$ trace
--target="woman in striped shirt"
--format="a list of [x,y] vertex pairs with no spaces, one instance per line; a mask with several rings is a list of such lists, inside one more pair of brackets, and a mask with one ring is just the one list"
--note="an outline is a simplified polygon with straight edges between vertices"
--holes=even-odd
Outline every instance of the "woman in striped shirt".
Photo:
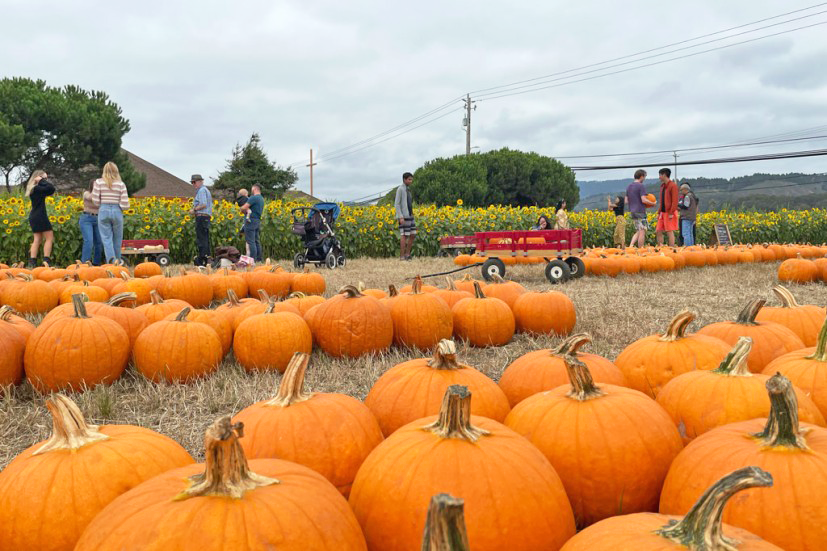
[[126,186],[121,179],[118,168],[113,162],[106,162],[103,171],[102,178],[95,180],[92,191],[92,202],[99,207],[98,226],[107,263],[114,264],[123,264],[121,257],[121,250],[123,234],[123,210],[128,209],[130,204]]

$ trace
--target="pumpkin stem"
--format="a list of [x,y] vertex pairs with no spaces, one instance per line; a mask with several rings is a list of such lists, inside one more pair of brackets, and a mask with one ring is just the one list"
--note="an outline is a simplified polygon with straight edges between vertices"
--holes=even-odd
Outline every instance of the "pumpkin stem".
[[133,292],[124,292],[113,295],[106,303],[111,306],[117,306],[124,302],[137,300],[137,294]]
[[753,435],[769,447],[788,447],[802,449],[808,449],[804,436],[799,424],[797,398],[794,392],[792,382],[778,372],[766,382],[766,387],[769,393],[771,408],[765,428],[762,432]]
[[391,297],[395,297],[399,295],[399,293],[396,287],[392,284],[391,283],[388,287],[388,296]]
[[89,318],[82,295],[84,293],[76,293],[71,295],[74,311],[74,318]]
[[223,270],[223,276],[227,277],[227,276],[231,275],[229,273],[229,269],[228,267],[224,267]]
[[447,291],[448,290],[453,291],[457,290],[454,283],[454,280],[452,279],[448,276],[446,276]]
[[562,356],[568,356],[575,357],[580,347],[581,347],[587,343],[591,342],[591,336],[586,333],[580,333],[571,336],[566,339],[557,347],[551,350],[551,355]]
[[239,306],[240,304],[239,298],[238,296],[232,288],[228,288],[227,291],[228,302],[232,304],[234,306]]
[[299,291],[296,291],[289,294],[288,298],[295,299],[302,299],[307,297],[308,296],[304,293]]
[[205,472],[189,477],[190,486],[173,499],[184,500],[192,497],[209,496],[227,497],[238,499],[242,498],[246,492],[261,487],[280,483],[277,479],[263,476],[250,471],[242,448],[238,441],[243,435],[243,423],[231,423],[230,415],[218,420],[207,429],[205,436]]
[[460,385],[450,385],[445,393],[438,418],[434,423],[427,425],[421,428],[442,438],[449,439],[449,438],[466,440],[475,443],[480,437],[490,434],[486,430],[475,427],[471,424],[471,416],[470,409],[471,393],[467,387]]
[[310,269],[309,266],[305,265],[304,268],[303,273],[306,273],[304,274],[310,273]]
[[491,274],[491,277],[495,283],[505,283],[505,281],[503,277],[499,274]]
[[187,274],[187,272],[184,266],[180,266],[179,269],[179,275],[182,276],[186,276]]
[[474,281],[473,286],[474,284],[474,290],[475,298],[479,299],[483,299],[486,298],[485,294],[484,294],[480,284],[478,281]]
[[358,298],[364,296],[356,286],[350,285],[346,285],[339,290],[339,294],[344,294],[346,298]]
[[176,317],[174,321],[182,322],[186,322],[187,321],[187,317],[190,312],[190,307],[184,307],[179,313]]
[[464,501],[444,493],[433,496],[428,509],[421,551],[466,551],[470,549],[464,517]]
[[696,314],[688,310],[683,310],[674,317],[670,323],[666,331],[658,340],[662,342],[673,342],[684,338],[688,327],[696,318]]
[[7,305],[3,305],[5,306],[0,307],[0,320],[8,322],[10,321],[12,316],[15,315],[15,311],[12,306]]
[[125,281],[129,281],[131,279],[130,275],[126,272],[120,272],[119,274],[121,278]]
[[155,305],[164,303],[164,301],[160,294],[155,290],[151,290],[150,293],[150,299],[152,304]]
[[814,353],[806,358],[822,362],[827,362],[827,321],[826,319],[819,333]]
[[260,289],[256,292],[259,296],[260,301],[263,303],[269,303],[270,301],[270,297],[268,293],[264,289]]
[[69,398],[61,394],[55,394],[46,401],[46,406],[52,416],[53,428],[52,434],[48,440],[31,455],[36,455],[58,450],[74,450],[91,443],[109,439],[107,435],[100,433],[98,426],[87,424],[77,405]]
[[738,541],[724,536],[722,529],[722,517],[723,509],[733,495],[745,489],[757,487],[771,487],[773,483],[772,474],[754,466],[750,466],[736,470],[720,479],[707,490],[680,521],[672,520],[665,526],[654,532],[659,535],[691,550],[717,550],[736,551]]
[[752,348],[753,340],[749,337],[740,337],[736,344],[713,372],[722,375],[748,377],[753,376],[747,365],[747,358]]
[[570,355],[563,355],[567,373],[572,387],[567,396],[578,401],[584,401],[600,397],[605,395],[604,391],[595,385],[591,374],[587,366],[574,356]]
[[744,325],[757,325],[755,317],[767,301],[763,299],[753,299],[748,303],[740,313],[736,321],[736,323]]
[[421,288],[423,283],[421,276],[417,275],[414,279],[413,283],[412,284],[412,289],[411,293],[414,294],[421,294],[422,292]]
[[304,392],[304,381],[306,372],[309,362],[309,355],[305,353],[295,352],[282,377],[276,397],[264,404],[270,406],[287,407],[293,404],[307,400],[312,397],[312,393],[308,393]]
[[450,370],[464,367],[458,363],[456,355],[456,345],[452,340],[446,339],[441,339],[435,349],[434,357],[428,361],[428,366],[437,369]]
[[793,295],[788,289],[780,285],[772,287],[772,291],[781,302],[783,308],[793,308],[800,307]]

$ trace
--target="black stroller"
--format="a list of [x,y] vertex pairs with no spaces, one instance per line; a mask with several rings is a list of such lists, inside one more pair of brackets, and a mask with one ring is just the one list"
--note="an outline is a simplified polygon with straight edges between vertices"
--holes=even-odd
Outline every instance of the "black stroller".
[[340,211],[339,206],[334,203],[318,203],[311,207],[301,207],[292,209],[292,232],[301,237],[305,248],[304,252],[298,252],[294,257],[294,267],[301,268],[306,264],[325,265],[329,268],[344,267],[346,263],[346,258],[340,242],[335,233],[335,223]]

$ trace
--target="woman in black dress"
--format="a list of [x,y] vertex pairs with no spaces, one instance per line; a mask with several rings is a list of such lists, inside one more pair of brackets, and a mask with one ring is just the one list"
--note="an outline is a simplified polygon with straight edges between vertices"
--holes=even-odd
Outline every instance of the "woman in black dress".
[[29,266],[34,267],[37,263],[37,258],[41,242],[43,243],[43,262],[51,266],[51,260],[50,256],[52,251],[54,236],[46,208],[46,197],[54,194],[56,188],[48,181],[46,172],[42,170],[36,170],[31,176],[27,184],[25,195],[31,199],[31,210],[29,216],[29,221],[33,234],[33,241],[30,249]]

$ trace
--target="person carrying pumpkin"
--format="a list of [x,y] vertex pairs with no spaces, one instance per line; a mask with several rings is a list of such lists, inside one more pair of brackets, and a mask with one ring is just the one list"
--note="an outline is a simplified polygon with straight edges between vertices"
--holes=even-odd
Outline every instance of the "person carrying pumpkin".
[[675,241],[674,232],[678,230],[679,221],[678,208],[678,188],[676,183],[670,179],[672,171],[668,168],[662,168],[659,172],[659,178],[661,183],[660,192],[659,209],[656,230],[656,239],[659,246],[664,245],[663,232],[667,234],[668,243],[670,247],[675,247]]
[[638,247],[641,248],[645,246],[645,235],[648,228],[646,209],[648,207],[654,206],[655,202],[650,200],[646,195],[645,191],[645,187],[643,183],[647,174],[645,170],[639,168],[634,174],[634,181],[627,187],[626,194],[626,202],[629,206],[630,214],[635,226],[635,232],[632,237],[629,247],[635,246],[636,241]]

